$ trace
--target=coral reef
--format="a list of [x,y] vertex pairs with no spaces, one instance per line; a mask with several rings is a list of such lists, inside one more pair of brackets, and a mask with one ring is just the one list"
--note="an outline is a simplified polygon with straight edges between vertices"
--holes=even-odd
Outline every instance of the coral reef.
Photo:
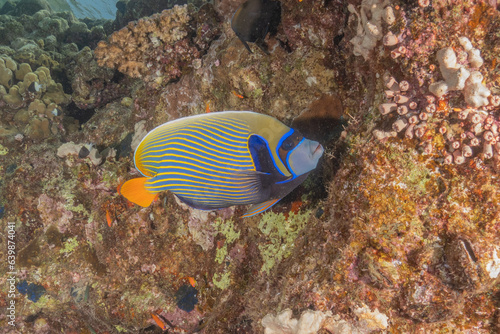
[[[94,50],[107,28],[85,20],[86,28],[69,14],[39,11],[32,15],[0,16],[3,44],[0,65],[1,124],[0,133],[0,215],[6,238],[0,239],[0,246],[15,253],[15,285],[1,277],[0,304],[6,306],[15,300],[14,332],[157,333],[380,333],[497,333],[500,329],[500,233],[498,163],[500,12],[487,1],[426,1],[402,2],[376,1],[282,1],[283,19],[276,35],[266,37],[269,55],[256,48],[250,55],[232,31],[228,21],[239,3],[226,0],[198,8],[179,7],[133,22]],[[139,175],[133,164],[133,150],[146,132],[171,119],[220,110],[251,110],[270,115],[320,141],[326,150],[320,165],[304,183],[266,213],[242,220],[246,207],[233,207],[213,212],[191,209],[170,193],[162,193],[148,209],[131,205],[117,191],[121,183]],[[132,48],[133,59],[103,51],[126,44],[110,42],[127,35],[141,43],[141,53]],[[115,70],[124,61],[138,61],[136,73],[126,66],[127,76]],[[0,317],[0,328],[10,328],[9,317]],[[9,261],[0,262],[0,271],[11,272]],[[108,54],[113,59],[108,68],[99,65]],[[162,18],[175,31],[159,30]],[[141,1],[130,1],[130,18],[136,8]],[[120,16],[129,6],[118,2]],[[135,36],[137,28],[154,30]]]
[[127,94],[128,90],[118,83],[113,81],[114,75],[114,71],[98,66],[96,61],[90,48],[85,47],[74,56],[74,62],[68,67],[67,74],[68,78],[71,82],[71,86],[73,91],[72,96],[72,100],[78,108],[86,110],[102,107],[108,103],[117,99]]
[[[463,65],[457,63],[457,56],[454,50],[449,47],[438,50],[436,57],[439,63],[440,72],[445,80],[431,83],[427,89],[435,96],[422,94],[421,90],[411,87],[408,81],[404,80],[398,83],[395,78],[386,73],[384,77],[384,83],[386,88],[385,95],[388,101],[379,105],[379,112],[392,118],[395,110],[398,116],[392,125],[392,133],[375,130],[374,135],[381,140],[396,136],[397,133],[403,133],[406,138],[411,139],[415,138],[420,141],[419,145],[425,154],[440,154],[446,163],[464,164],[468,158],[479,156],[483,159],[492,159],[497,165],[500,161],[500,148],[497,144],[499,137],[500,114],[498,108],[500,97],[495,95],[491,96],[490,90],[483,85],[483,75],[478,71],[470,71]],[[474,68],[480,67],[483,63],[479,50],[474,48],[468,38],[460,36],[459,41],[468,56],[465,60]],[[450,97],[444,99],[444,95],[450,95],[455,91],[463,91],[464,101]]]
[[358,13],[355,7],[351,4],[348,5],[349,12],[355,15],[357,19],[357,35],[349,41],[353,44],[353,54],[357,56],[362,56],[366,60],[370,57],[370,53],[376,46],[378,42],[383,39],[383,45],[390,46],[397,44],[397,38],[389,31],[384,36],[384,26],[389,26],[394,24],[396,20],[393,7],[389,3],[388,1],[374,0],[363,0],[359,9],[360,13]]
[[52,78],[48,68],[41,66],[33,71],[30,65],[26,63],[17,64],[12,58],[5,56],[0,58],[0,90],[2,110],[2,121],[0,126],[5,129],[10,126],[14,126],[4,134],[11,136],[23,133],[33,139],[42,139],[47,138],[53,134],[57,134],[61,132],[63,126],[62,123],[61,108],[65,106],[71,101],[71,97],[65,93],[61,84],[55,82]]
[[119,0],[116,5],[117,9],[116,13],[116,17],[112,25],[113,31],[119,30],[128,24],[129,22],[137,20],[143,17],[151,16],[153,14],[162,12],[163,10],[170,9],[176,5],[194,4],[198,9],[204,2],[197,0],[192,1],[164,0],[132,0],[128,1],[124,0]]
[[[204,19],[204,26],[199,29],[195,27],[196,37],[192,39],[193,29],[190,25],[191,20],[195,20],[193,7],[186,5],[182,6],[175,6],[169,10],[165,10],[160,14],[155,14],[148,18],[144,18],[130,23],[124,28],[112,34],[107,42],[101,41],[94,52],[100,66],[105,66],[118,69],[119,71],[132,77],[141,78],[148,82],[153,82],[159,85],[179,78],[187,69],[195,59],[199,58],[204,51],[208,48],[210,40],[217,36],[217,22]],[[211,6],[207,5],[199,11],[197,15],[204,15],[204,11],[210,11]],[[202,40],[208,37],[210,39],[206,41]]]

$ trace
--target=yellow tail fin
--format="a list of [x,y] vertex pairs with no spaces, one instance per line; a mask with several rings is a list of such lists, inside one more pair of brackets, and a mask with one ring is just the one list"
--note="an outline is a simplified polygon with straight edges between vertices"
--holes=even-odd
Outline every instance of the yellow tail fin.
[[145,189],[145,182],[149,179],[145,177],[132,179],[126,182],[121,186],[119,191],[121,195],[128,199],[130,201],[134,203],[143,207],[147,207],[154,201],[157,196],[155,193],[151,193]]

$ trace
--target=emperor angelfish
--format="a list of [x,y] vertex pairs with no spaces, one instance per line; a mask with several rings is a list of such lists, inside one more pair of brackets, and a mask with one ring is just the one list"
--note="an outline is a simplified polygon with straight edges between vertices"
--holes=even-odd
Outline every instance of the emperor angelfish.
[[179,199],[194,208],[207,210],[223,208],[235,205],[254,204],[243,217],[249,217],[262,212],[270,208],[305,180],[310,171],[316,168],[319,159],[323,153],[323,147],[317,142],[306,139],[297,131],[288,127],[273,117],[249,111],[225,111],[204,114],[178,119],[158,126],[145,136],[135,151],[134,159],[136,168],[145,176],[127,181],[120,187],[120,193],[130,201],[144,207],[149,206],[160,192],[168,190],[175,194]]
[[247,43],[248,42],[254,42],[266,53],[268,53],[267,48],[264,43],[265,36],[269,33],[273,35],[277,33],[277,28],[281,20],[281,4],[279,1],[267,0],[248,0],[239,7],[234,14],[231,21],[231,26],[233,30],[248,51],[253,53]]

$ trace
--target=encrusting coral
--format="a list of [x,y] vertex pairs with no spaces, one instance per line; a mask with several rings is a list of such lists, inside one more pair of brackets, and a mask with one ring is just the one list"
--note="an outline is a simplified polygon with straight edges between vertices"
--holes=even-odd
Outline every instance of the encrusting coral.
[[[208,48],[209,43],[205,44],[200,40],[192,39],[193,27],[189,25],[195,20],[195,11],[193,6],[189,5],[180,6],[176,5],[172,8],[134,22],[130,22],[127,26],[112,34],[107,42],[103,41],[99,42],[94,52],[99,65],[117,69],[121,72],[133,77],[142,79],[150,82],[154,81],[158,84],[179,78],[193,60],[200,57],[203,51]],[[205,27],[199,31],[194,30],[194,33],[215,37],[218,33],[209,31],[219,29],[207,23]]]

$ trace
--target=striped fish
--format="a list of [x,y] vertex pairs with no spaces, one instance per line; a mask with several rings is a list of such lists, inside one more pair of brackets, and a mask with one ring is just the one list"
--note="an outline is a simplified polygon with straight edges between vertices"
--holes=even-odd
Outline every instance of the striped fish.
[[163,124],[149,132],[136,149],[134,157],[135,166],[145,176],[124,182],[119,192],[130,201],[144,207],[148,207],[160,192],[168,190],[175,194],[181,200],[194,208],[208,210],[237,205],[254,204],[243,217],[248,217],[267,210],[305,180],[309,172],[315,168],[324,148],[319,143],[305,139],[296,131],[288,127],[272,117],[248,111],[225,111],[205,114],[183,118]]

